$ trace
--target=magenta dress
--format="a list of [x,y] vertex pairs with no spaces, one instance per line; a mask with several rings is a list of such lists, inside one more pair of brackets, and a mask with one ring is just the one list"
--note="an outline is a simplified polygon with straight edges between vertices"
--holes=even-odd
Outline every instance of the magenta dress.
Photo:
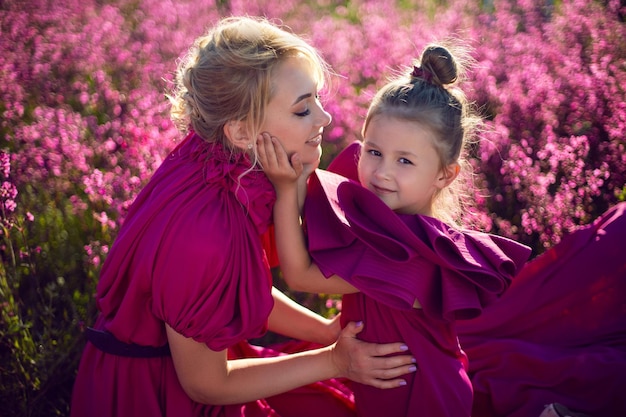
[[[339,275],[361,291],[343,297],[342,322],[363,320],[365,325],[359,336],[362,340],[380,343],[404,341],[417,361],[418,371],[406,376],[407,386],[395,389],[383,390],[360,384],[353,385],[357,410],[359,417],[419,417],[470,417],[472,408],[472,387],[467,372],[466,356],[459,345],[455,324],[456,320],[475,317],[502,294],[530,254],[529,248],[508,239],[484,233],[456,230],[433,218],[419,215],[399,215],[390,210],[379,198],[356,182],[331,172],[317,170],[310,180],[304,214],[310,253],[314,261],[326,276]],[[337,169],[345,157],[341,154],[329,169]],[[412,308],[416,298],[421,303],[422,309]],[[343,152],[357,154],[359,150],[348,148]]]
[[526,265],[498,303],[488,307],[480,317],[459,323],[458,330],[461,343],[470,359],[470,374],[475,390],[474,416],[483,417],[518,417],[537,416],[547,403],[559,402],[571,409],[595,417],[626,417],[626,203],[619,203],[590,224],[564,237],[560,243]]
[[[469,362],[468,372],[474,391],[472,417],[537,417],[548,403],[559,402],[574,410],[595,417],[609,417],[626,416],[626,262],[626,203],[619,203],[590,224],[579,228],[563,238],[561,242],[524,266],[497,302],[486,305],[479,316],[455,322],[458,337]],[[328,168],[352,179],[357,179],[356,168],[360,145],[356,142],[345,149]],[[345,312],[355,316],[366,314],[364,334],[373,318],[366,303],[372,304],[376,301],[368,300],[344,304]],[[393,319],[385,319],[388,323],[376,327],[395,326]],[[370,328],[370,338],[378,331]],[[385,404],[395,404],[392,399]],[[353,258],[345,261],[355,263]]]
[[[245,339],[262,336],[267,328],[267,319],[273,305],[271,294],[271,275],[262,237],[269,227],[275,195],[272,185],[261,171],[245,173],[251,162],[243,155],[233,155],[216,144],[209,144],[192,132],[172,151],[134,202],[103,267],[97,290],[97,305],[100,313],[83,354],[74,387],[71,410],[71,417],[156,416],[186,417],[191,416],[277,416],[354,415],[351,392],[339,381],[324,381],[278,396],[241,405],[223,406],[200,405],[191,400],[181,388],[168,349],[164,323],[216,351],[228,349],[230,358],[279,355],[279,351],[249,345]],[[301,343],[300,350],[310,347]]]

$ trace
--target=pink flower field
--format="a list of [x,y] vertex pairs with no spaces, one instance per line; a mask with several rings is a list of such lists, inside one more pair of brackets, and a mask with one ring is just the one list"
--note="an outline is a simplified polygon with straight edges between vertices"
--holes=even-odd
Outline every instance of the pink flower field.
[[[323,100],[334,121],[325,134],[323,167],[348,143],[357,139],[372,93],[398,70],[411,65],[426,43],[454,38],[470,46],[475,63],[464,88],[486,119],[482,140],[472,148],[471,160],[475,178],[473,223],[478,227],[531,245],[535,256],[556,243],[572,228],[588,223],[626,196],[626,7],[618,0],[520,0],[516,1],[492,0],[357,0],[353,1],[239,0],[121,0],[105,1],[83,0],[20,0],[0,2],[0,257],[0,400],[3,416],[67,415],[72,382],[83,344],[81,329],[94,318],[93,292],[100,268],[134,197],[181,137],[170,121],[166,97],[179,55],[209,26],[225,15],[262,15],[283,23],[317,47],[337,74]],[[315,307],[331,315],[338,303],[317,299]]]

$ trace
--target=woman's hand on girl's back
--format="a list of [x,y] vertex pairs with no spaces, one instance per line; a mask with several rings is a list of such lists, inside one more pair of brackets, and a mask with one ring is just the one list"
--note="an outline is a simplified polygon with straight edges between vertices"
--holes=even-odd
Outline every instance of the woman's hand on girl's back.
[[333,348],[332,359],[341,376],[357,382],[383,389],[394,388],[406,385],[406,381],[400,376],[417,371],[414,359],[410,354],[389,356],[389,355],[408,351],[407,346],[401,342],[384,344],[369,343],[360,340],[355,336],[363,329],[364,323],[350,322],[343,330]]

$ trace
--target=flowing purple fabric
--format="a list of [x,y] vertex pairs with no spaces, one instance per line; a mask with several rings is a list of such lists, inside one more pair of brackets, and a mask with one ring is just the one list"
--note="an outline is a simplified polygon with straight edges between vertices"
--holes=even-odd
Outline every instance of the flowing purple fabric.
[[370,296],[396,309],[412,310],[414,299],[419,299],[425,314],[435,319],[450,320],[473,317],[481,313],[482,308],[503,293],[512,278],[531,253],[528,248],[506,238],[479,232],[457,230],[436,219],[427,216],[395,214],[375,195],[355,182],[328,171],[317,170],[311,178],[305,216],[309,229],[309,250],[326,275],[338,274]]
[[[481,315],[471,319],[457,321],[456,326],[461,345],[469,359],[469,374],[474,390],[473,417],[534,417],[539,415],[547,403],[559,402],[576,411],[586,413],[594,417],[614,417],[626,415],[626,270],[626,203],[620,203],[589,225],[581,227],[563,238],[560,243],[524,266],[498,302],[485,306]],[[338,155],[328,169],[353,179],[358,178],[356,169],[360,144],[355,142]],[[375,336],[376,329],[368,329],[372,320],[366,318],[364,332],[368,331]],[[395,319],[388,319],[382,328],[397,326]],[[359,307],[366,314],[370,306]]]
[[[270,223],[275,194],[266,176],[260,171],[248,171],[251,164],[245,155],[231,153],[217,144],[209,144],[192,132],[166,159],[134,202],[103,267],[97,290],[97,305],[101,313],[94,327],[111,332],[119,341],[146,346],[161,346],[167,342],[164,323],[168,324],[178,332],[206,345],[213,350],[229,349],[230,357],[267,356],[280,354],[274,350],[251,347],[245,340],[263,335],[267,327],[267,319],[273,305],[269,265],[262,242]],[[141,358],[122,357],[106,353],[87,343],[75,382],[71,413],[72,417],[125,416],[252,416],[256,417],[301,415],[300,406],[307,403],[310,413],[352,415],[350,396],[338,389],[338,381],[314,384],[294,391],[294,399],[284,395],[243,405],[223,406],[206,406],[193,402],[184,392],[178,381],[171,357]]]
[[[337,274],[359,289],[359,293],[343,296],[342,322],[364,320],[365,327],[358,337],[366,341],[383,343],[404,341],[417,360],[418,372],[406,376],[407,386],[391,390],[381,390],[360,384],[353,384],[358,416],[390,416],[470,417],[472,405],[472,387],[466,372],[467,361],[459,345],[454,323],[457,319],[475,317],[503,293],[531,252],[528,248],[508,239],[483,233],[456,230],[433,218],[419,215],[399,215],[390,210],[378,197],[355,182],[332,172],[317,170],[310,180],[305,209],[306,228],[311,256],[326,276]],[[341,155],[330,169],[336,168],[343,160]],[[412,308],[416,298],[423,309]]]
[[460,322],[458,327],[460,340],[470,359],[470,373],[475,391],[474,415],[489,417],[517,417],[536,416],[547,403],[559,402],[571,409],[595,417],[626,416],[626,233],[626,202],[615,206],[594,222],[564,237],[560,243],[529,263],[521,272],[499,302],[487,308],[481,316],[473,320]]

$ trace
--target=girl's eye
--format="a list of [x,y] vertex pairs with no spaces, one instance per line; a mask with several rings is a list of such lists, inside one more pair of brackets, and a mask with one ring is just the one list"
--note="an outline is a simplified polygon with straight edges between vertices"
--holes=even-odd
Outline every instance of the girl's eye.
[[412,161],[409,160],[405,158],[400,158],[399,161],[402,164],[408,164],[413,165]]
[[373,156],[380,156],[382,155],[380,151],[372,149],[371,149],[366,152]]
[[295,115],[299,117],[304,117],[310,115],[310,111],[308,108],[302,112],[296,112]]

